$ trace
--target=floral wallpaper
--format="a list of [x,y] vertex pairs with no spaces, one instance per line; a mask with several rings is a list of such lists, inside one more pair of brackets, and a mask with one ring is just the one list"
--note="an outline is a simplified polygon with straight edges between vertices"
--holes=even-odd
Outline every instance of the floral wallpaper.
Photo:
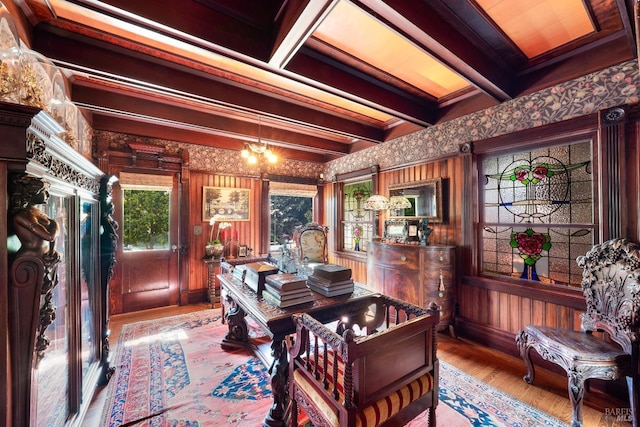
[[[218,174],[229,175],[240,174],[254,176],[260,176],[263,172],[269,174],[316,178],[323,170],[324,164],[299,161],[285,158],[280,160],[275,164],[249,165],[242,159],[238,150],[232,150],[152,138],[141,137],[124,134],[101,131],[95,131],[94,145],[97,140],[108,142],[110,149],[124,151],[129,151],[128,143],[141,143],[162,146],[170,153],[178,154],[186,150],[189,154],[189,169]],[[95,146],[93,152],[97,152]]]
[[562,121],[585,115],[616,106],[638,103],[639,68],[637,60],[632,60],[538,92],[502,103],[502,104],[413,133],[329,162],[325,169],[325,179],[331,180],[337,174],[367,168],[377,164],[382,169],[456,155],[459,144],[476,141]]

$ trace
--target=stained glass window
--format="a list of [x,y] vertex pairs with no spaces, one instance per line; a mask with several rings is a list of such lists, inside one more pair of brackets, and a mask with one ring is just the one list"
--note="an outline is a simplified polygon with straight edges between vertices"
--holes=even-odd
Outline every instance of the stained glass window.
[[482,269],[484,273],[504,275],[542,282],[579,286],[581,278],[581,271],[575,261],[576,257],[587,252],[594,244],[594,228],[590,140],[567,145],[544,148],[513,154],[486,157],[482,162],[482,175],[484,179],[484,205],[481,211],[482,233]]
[[343,250],[348,251],[367,251],[367,243],[373,237],[375,212],[366,210],[363,207],[364,201],[372,195],[372,180],[345,184],[344,187],[343,238]]

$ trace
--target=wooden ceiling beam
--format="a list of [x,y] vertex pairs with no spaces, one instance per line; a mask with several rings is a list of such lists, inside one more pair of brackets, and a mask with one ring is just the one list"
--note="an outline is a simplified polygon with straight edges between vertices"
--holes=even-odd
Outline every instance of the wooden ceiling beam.
[[277,26],[276,33],[269,62],[270,65],[279,69],[283,69],[299,50],[317,26],[322,17],[336,4],[337,0],[324,0],[320,1],[302,0],[292,0],[285,3],[285,10],[283,10],[282,17]]
[[[137,120],[130,120],[124,117],[108,114],[94,113],[92,123],[94,130],[111,132],[124,134],[179,142],[238,151],[242,150],[244,144],[239,140],[186,127],[164,126],[156,123],[144,122]],[[325,163],[330,156],[306,151],[293,150],[277,147],[275,150],[279,158],[312,162],[317,163]]]
[[337,95],[344,96],[385,112],[393,116],[425,127],[433,124],[435,120],[436,104],[399,89],[384,82],[372,78],[368,75],[324,55],[314,50],[304,47],[297,54],[288,64],[287,70],[311,80],[332,88]]
[[134,96],[132,91],[108,89],[73,84],[72,101],[92,111],[117,111],[130,116],[154,117],[161,121],[179,123],[196,128],[209,129],[213,133],[244,142],[254,142],[260,137],[277,146],[284,146],[303,151],[322,152],[341,155],[348,154],[350,149],[349,144],[342,143],[326,139],[282,129],[271,127],[264,123],[259,127],[257,123],[239,120],[228,117],[221,117],[206,111],[194,108],[186,108],[186,105],[180,106],[174,103],[159,102]]
[[[207,48],[228,54],[235,51],[235,56],[245,55],[250,58],[255,58],[262,61],[267,59],[270,49],[271,41],[269,37],[270,28],[261,28],[256,25],[250,25],[229,14],[229,7],[221,10],[217,1],[209,1],[205,0],[193,1],[154,0],[153,3],[124,0],[103,0],[99,3],[85,0],[74,0],[84,7],[114,16],[126,22],[130,22],[172,37],[200,45],[207,44]],[[266,8],[259,5],[267,5],[272,2],[265,1],[255,5],[261,12],[265,13]],[[112,7],[107,9],[104,4]]]
[[[342,116],[330,114],[297,101],[291,101],[285,94],[277,95],[261,87],[250,90],[246,86],[210,74],[202,64],[194,64],[194,69],[168,62],[170,58],[164,60],[92,39],[52,27],[40,25],[34,29],[34,49],[64,68],[75,67],[79,69],[97,70],[103,73],[153,85],[160,88],[206,99],[212,103],[270,116],[293,124],[298,123],[317,129],[356,139],[362,139],[374,142],[383,142],[384,130],[380,127]],[[260,82],[255,82],[256,86],[260,86]]]

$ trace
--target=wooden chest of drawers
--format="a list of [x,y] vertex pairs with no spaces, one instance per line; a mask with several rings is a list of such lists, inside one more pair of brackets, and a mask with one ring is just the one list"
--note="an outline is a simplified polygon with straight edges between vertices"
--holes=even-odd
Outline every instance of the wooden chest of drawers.
[[422,246],[373,242],[369,245],[367,264],[367,284],[373,290],[426,308],[430,302],[434,301],[439,304],[441,308],[439,330],[445,330],[448,326],[453,336],[455,300],[455,248],[450,246]]

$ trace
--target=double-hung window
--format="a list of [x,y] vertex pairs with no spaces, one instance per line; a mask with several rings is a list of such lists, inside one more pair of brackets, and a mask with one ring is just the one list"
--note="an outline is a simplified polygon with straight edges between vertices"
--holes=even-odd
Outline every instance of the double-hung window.
[[372,180],[368,179],[355,182],[344,183],[344,196],[342,218],[342,251],[367,252],[367,242],[370,241],[374,234],[374,222],[376,212],[364,209],[364,201],[372,195]]

